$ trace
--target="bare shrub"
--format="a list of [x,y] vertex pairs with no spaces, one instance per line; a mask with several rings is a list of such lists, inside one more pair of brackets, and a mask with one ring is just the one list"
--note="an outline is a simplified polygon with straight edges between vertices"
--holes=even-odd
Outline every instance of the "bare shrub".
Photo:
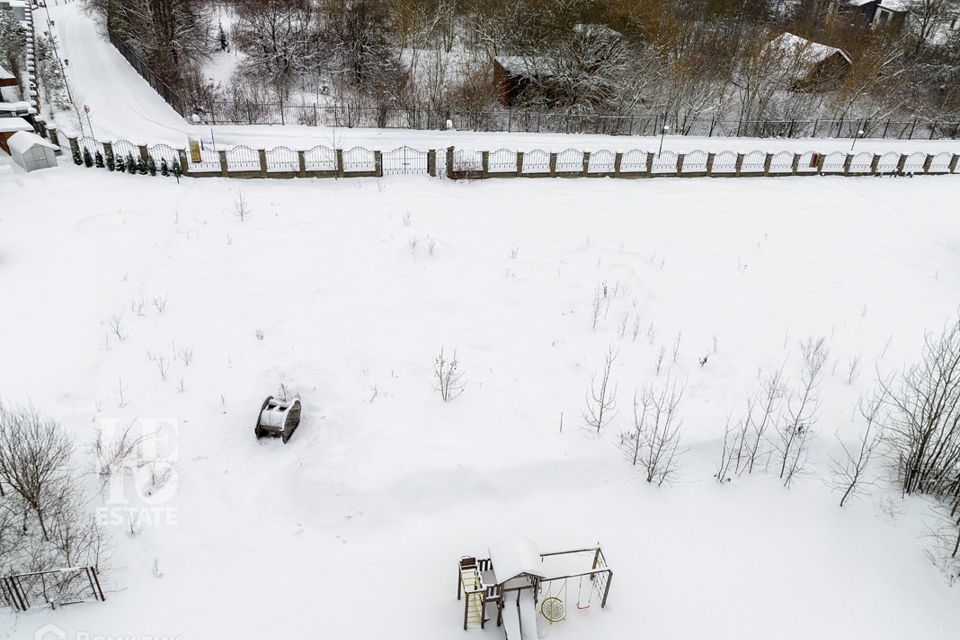
[[599,375],[595,374],[591,379],[591,383],[586,393],[586,402],[583,416],[588,426],[598,433],[610,422],[616,413],[616,403],[617,387],[610,381],[612,367],[618,356],[618,352],[612,346],[608,348],[603,367]]
[[646,482],[660,486],[673,477],[678,467],[678,457],[680,453],[681,421],[678,416],[678,410],[683,394],[683,387],[678,388],[676,383],[668,377],[664,385],[656,389],[652,384],[634,392],[633,405],[633,418],[631,430],[621,434],[620,448],[628,458],[632,465],[639,465],[644,469]]
[[855,446],[851,447],[837,436],[843,453],[842,458],[831,458],[832,477],[831,482],[833,487],[843,492],[839,505],[842,508],[847,500],[857,494],[863,486],[873,483],[867,476],[867,469],[883,440],[883,431],[878,422],[879,413],[882,405],[882,397],[869,402],[861,399],[858,411],[867,423],[860,435]]
[[464,392],[465,384],[463,377],[463,372],[460,368],[456,350],[453,351],[452,357],[448,360],[445,355],[443,346],[434,361],[434,389],[440,394],[443,401],[448,402],[458,397]]
[[804,466],[809,442],[813,434],[813,427],[816,421],[820,402],[820,390],[823,377],[823,370],[829,354],[825,344],[825,338],[810,338],[801,344],[802,362],[799,378],[800,384],[799,389],[790,393],[787,399],[785,420],[778,424],[775,447],[779,455],[780,463],[779,477],[787,487]]

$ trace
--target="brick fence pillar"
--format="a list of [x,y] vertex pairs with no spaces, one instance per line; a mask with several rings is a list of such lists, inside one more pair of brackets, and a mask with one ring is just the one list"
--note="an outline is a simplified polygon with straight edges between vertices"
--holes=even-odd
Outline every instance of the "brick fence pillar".
[[621,173],[622,160],[623,156],[622,152],[616,152],[614,160],[614,171],[613,173],[615,177],[619,177]]
[[268,175],[268,168],[265,150],[263,149],[259,149],[257,150],[259,165],[260,177],[265,179]]
[[523,168],[524,152],[518,150],[517,155],[517,176],[522,176],[523,172]]
[[178,149],[177,151],[179,159],[179,163],[181,168],[181,173],[186,176],[190,174],[190,170],[185,149]]
[[221,176],[224,177],[228,177],[228,166],[226,154],[226,151],[222,150],[217,152],[219,160]]
[[436,177],[437,173],[436,156],[436,149],[430,149],[427,153],[427,171],[430,176]]
[[825,160],[825,154],[819,154],[819,152],[816,156],[817,160],[816,161],[816,174],[818,175],[822,174],[824,164]]
[[652,177],[653,173],[653,169],[654,155],[652,152],[648,152],[646,156],[646,177]]
[[907,154],[901,154],[897,166],[896,170],[899,175],[903,175],[905,164],[908,158]]
[[711,176],[713,171],[713,167],[715,159],[715,153],[710,152],[707,156],[706,171],[706,176]]
[[879,154],[874,154],[871,161],[870,170],[870,175],[876,175],[878,171],[879,164],[881,157]]
[[953,154],[953,155],[949,164],[949,171],[951,174],[955,172],[960,161],[960,154]]
[[769,177],[772,163],[773,155],[772,153],[766,153],[764,161],[764,175]]
[[306,168],[305,153],[302,149],[297,151],[298,159],[298,173],[299,177],[306,177]]
[[489,177],[489,151],[481,151],[481,165],[482,177],[485,178]]
[[104,156],[105,164],[108,158],[114,158],[115,162],[115,155],[113,150],[113,146],[111,142],[103,142],[102,144],[104,152]]
[[378,150],[374,151],[375,167],[375,174],[378,178],[383,176],[383,169],[382,152]]
[[791,164],[791,175],[797,175],[802,154],[798,153],[794,153],[793,158]]
[[557,173],[557,153],[551,152],[549,156],[549,173],[551,177],[555,177]]
[[924,173],[929,173],[930,167],[935,156],[929,153],[924,160],[923,169]]
[[745,157],[743,153],[738,153],[735,162],[735,175],[739,177],[741,174],[743,161]]
[[336,165],[336,173],[337,177],[344,177],[344,168],[343,149],[335,149]]
[[589,162],[591,155],[590,151],[583,152],[582,169],[582,175],[585,177],[589,175]]
[[145,164],[150,160],[150,155],[146,145],[140,144],[142,145],[138,145],[138,149],[140,157]]
[[843,166],[843,175],[850,175],[850,170],[854,156],[850,153],[846,154]]
[[80,153],[80,149],[77,137],[68,137],[69,145],[72,153],[77,154],[75,153]]
[[453,145],[446,148],[446,174],[447,178],[453,178],[454,170],[454,149]]
[[676,177],[682,177],[682,169],[684,161],[685,155],[684,153],[678,153],[676,163]]

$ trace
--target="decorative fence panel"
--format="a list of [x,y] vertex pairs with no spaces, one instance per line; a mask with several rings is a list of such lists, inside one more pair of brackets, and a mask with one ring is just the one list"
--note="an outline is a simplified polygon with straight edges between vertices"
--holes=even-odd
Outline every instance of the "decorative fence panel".
[[221,172],[220,162],[218,153],[212,149],[201,148],[199,152],[200,161],[195,162],[190,154],[188,154],[188,160],[190,171],[197,172]]
[[518,168],[517,161],[517,154],[514,150],[499,149],[489,153],[488,160],[488,169],[489,173],[508,173],[515,174]]
[[816,152],[808,151],[802,153],[798,165],[797,170],[798,174],[806,174],[815,173],[817,170],[817,164],[819,156]]
[[268,172],[282,172],[286,173],[293,172],[299,172],[299,155],[295,150],[283,146],[265,151],[265,154]]
[[765,169],[766,152],[757,150],[754,150],[744,155],[741,166],[741,173],[763,173]]
[[926,159],[926,154],[922,152],[916,152],[909,155],[904,163],[903,170],[904,173],[913,173],[922,172],[923,170]]
[[179,162],[179,155],[177,150],[171,146],[166,144],[161,143],[152,146],[148,148],[149,153],[158,166],[165,160],[167,163],[168,167],[171,167],[175,161]]
[[316,146],[304,152],[305,168],[308,171],[314,171],[333,172],[337,170],[336,150],[321,146]]
[[676,173],[677,167],[677,153],[670,151],[664,151],[654,155],[652,167],[652,172],[656,174],[661,174]]
[[139,157],[139,148],[132,143],[126,140],[119,140],[112,143],[112,146],[114,157],[121,159],[131,156],[135,159]]
[[536,149],[525,153],[522,160],[523,164],[521,169],[522,173],[531,174],[541,174],[550,172],[550,153],[540,149]]
[[701,173],[707,171],[708,153],[701,150],[695,150],[686,154],[683,161],[682,172],[685,173]]
[[355,147],[343,152],[343,169],[345,173],[356,172],[372,172],[376,170],[376,158],[374,152],[362,147]]
[[736,169],[737,154],[729,151],[722,151],[715,155],[713,166],[713,173],[734,173]]
[[627,152],[623,153],[621,160],[621,173],[629,173],[644,172],[647,170],[646,159],[647,156],[645,152],[638,150],[632,150]]
[[795,154],[791,152],[778,152],[772,156],[770,166],[770,174],[785,174],[792,173],[793,165]]
[[877,169],[878,173],[888,173],[896,171],[901,157],[901,154],[894,152],[889,152],[884,154],[880,157]]
[[867,173],[871,171],[873,159],[873,154],[865,152],[860,152],[852,158],[849,169],[851,173]]
[[567,149],[557,154],[556,169],[557,173],[582,173],[583,169],[583,152],[575,149]]
[[476,174],[482,172],[483,167],[482,152],[473,150],[463,149],[455,149],[453,160],[453,170],[457,172],[464,172]]
[[952,160],[952,154],[947,152],[942,152],[935,155],[932,160],[928,171],[938,173],[945,173],[950,171],[950,164]]
[[591,153],[588,163],[588,173],[592,174],[601,173],[611,173],[615,172],[616,156],[614,152],[607,150],[602,150]]
[[428,152],[415,149],[404,146],[387,152],[382,153],[383,175],[414,174],[428,174]]
[[226,151],[226,157],[228,170],[241,171],[260,171],[260,165],[259,155],[257,150],[241,145]]
[[826,155],[823,162],[822,171],[824,173],[841,173],[843,172],[847,154],[843,152],[833,152]]
[[103,154],[103,144],[90,137],[81,137],[79,140],[81,150],[87,150],[92,156],[99,152],[99,153]]

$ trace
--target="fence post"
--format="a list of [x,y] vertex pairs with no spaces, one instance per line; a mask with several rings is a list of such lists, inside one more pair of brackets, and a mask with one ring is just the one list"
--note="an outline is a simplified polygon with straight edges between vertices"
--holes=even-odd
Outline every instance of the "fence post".
[[454,178],[454,146],[449,146],[446,150],[446,174],[447,178]]
[[228,165],[225,150],[218,150],[218,155],[220,167],[221,177],[228,177]]
[[429,175],[435,178],[437,174],[436,165],[436,149],[430,149],[427,153],[427,170]]
[[305,153],[302,149],[297,151],[298,157],[298,173],[299,177],[306,177],[306,170]]
[[73,137],[68,137],[69,144],[72,154],[80,154],[80,149],[79,144],[77,138]]
[[48,130],[49,138],[51,142],[58,147],[57,154],[60,154],[61,152],[57,130],[55,127],[49,127]]
[[549,156],[549,174],[552,178],[556,176],[557,159],[557,155],[555,152],[551,152]]
[[336,173],[337,177],[344,177],[344,168],[343,149],[335,149],[336,165]]
[[622,152],[616,152],[614,162],[614,176],[619,177],[621,173],[622,158],[623,156]]
[[682,170],[685,154],[683,153],[678,153],[676,163],[676,177],[682,177]]
[[934,155],[928,154],[925,159],[923,166],[924,173],[927,174],[929,173],[930,167],[934,158]]
[[268,169],[266,155],[264,149],[259,149],[257,150],[260,169],[260,177],[265,178],[268,176]]
[[880,154],[874,154],[871,161],[870,170],[871,175],[876,175],[878,171],[879,163],[881,158]]
[[382,177],[383,173],[382,152],[379,150],[374,151],[375,167],[375,173],[376,177]]
[[816,157],[816,174],[821,175],[822,173],[826,155],[818,152],[815,157]]
[[104,161],[106,162],[108,158],[114,158],[115,161],[112,142],[103,142],[102,144],[104,152]]
[[489,178],[489,150],[481,151],[481,164],[482,174],[483,178]]
[[653,173],[653,168],[654,156],[653,152],[648,152],[646,155],[646,177],[652,177]]
[[846,154],[843,166],[843,175],[847,176],[850,172],[850,168],[854,157],[851,153]]
[[960,160],[960,154],[953,154],[953,155],[949,164],[949,172],[954,173]]
[[769,177],[773,157],[773,153],[766,153],[764,163],[764,175]]
[[898,175],[903,175],[904,168],[908,157],[907,154],[901,154],[900,158],[898,162],[896,171]]
[[706,169],[706,175],[711,176],[713,171],[713,167],[716,154],[712,152],[708,152],[707,158]]
[[142,145],[138,145],[138,149],[140,157],[144,163],[148,162],[150,158],[149,152],[146,145],[140,144]]
[[523,172],[523,166],[524,152],[518,150],[517,155],[517,177],[522,176]]
[[583,164],[582,174],[585,178],[589,173],[589,163],[591,152],[585,151],[583,154],[582,166]]
[[743,161],[746,154],[741,153],[737,153],[735,164],[735,175],[739,177],[741,174]]
[[798,153],[794,153],[793,158],[791,164],[791,175],[797,175],[802,154]]
[[186,149],[178,149],[177,151],[181,168],[182,175],[189,175],[190,171],[189,166],[187,160]]

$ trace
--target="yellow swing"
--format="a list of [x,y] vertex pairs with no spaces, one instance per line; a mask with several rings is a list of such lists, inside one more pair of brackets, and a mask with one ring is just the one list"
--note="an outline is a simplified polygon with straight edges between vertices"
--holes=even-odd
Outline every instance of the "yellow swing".
[[550,581],[546,597],[541,602],[540,611],[544,618],[548,620],[551,624],[564,620],[566,615],[565,599],[566,589],[566,580],[564,579],[561,583],[560,587],[554,596],[553,589],[553,581]]

